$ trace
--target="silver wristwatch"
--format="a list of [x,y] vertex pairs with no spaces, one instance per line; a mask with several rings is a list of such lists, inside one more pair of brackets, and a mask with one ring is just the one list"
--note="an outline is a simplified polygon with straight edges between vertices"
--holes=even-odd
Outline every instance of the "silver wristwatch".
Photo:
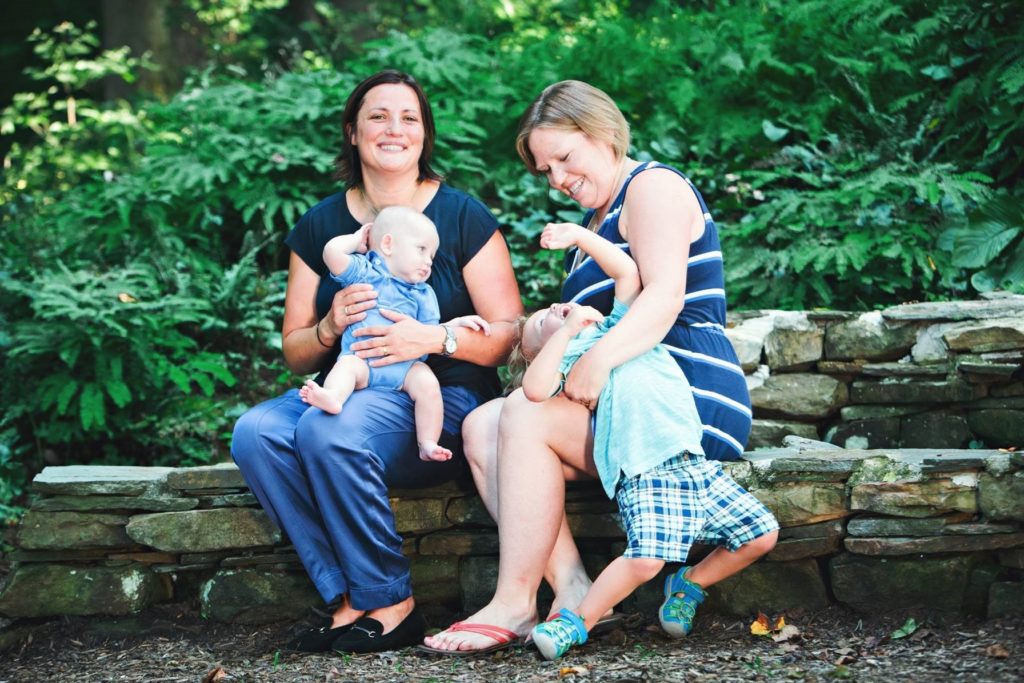
[[446,357],[450,357],[455,354],[457,347],[457,338],[452,328],[446,325],[441,325],[445,331],[445,337],[442,348],[442,355]]

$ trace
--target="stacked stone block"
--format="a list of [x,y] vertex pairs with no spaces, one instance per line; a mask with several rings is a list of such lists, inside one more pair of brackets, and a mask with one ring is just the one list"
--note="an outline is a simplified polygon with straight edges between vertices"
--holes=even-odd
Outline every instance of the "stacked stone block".
[[1024,447],[1024,296],[999,293],[979,301],[907,304],[869,313],[760,311],[735,314],[727,331],[747,375],[755,416],[750,448],[778,446],[787,434],[817,438],[849,448]]
[[[725,465],[732,475],[772,509],[783,527],[778,545],[764,560],[710,590],[709,610],[729,614],[813,610],[837,602],[867,613],[917,607],[998,616],[1024,612],[1024,454],[987,450],[900,449],[880,450],[843,449],[821,442],[789,436],[786,447],[748,453],[743,460]],[[34,480],[37,497],[19,528],[13,570],[0,597],[0,614],[12,617],[132,613],[161,600],[194,600],[211,619],[240,622],[299,618],[321,603],[291,547],[256,504],[234,465],[225,464],[201,468],[50,467]],[[441,619],[483,604],[493,593],[497,572],[498,537],[493,523],[467,481],[419,491],[395,491],[391,501],[411,564],[418,601]],[[625,548],[613,505],[595,482],[570,486],[565,507],[590,572],[596,572]],[[654,610],[662,598],[657,579],[630,597],[625,609]],[[711,550],[697,547],[692,560]]]

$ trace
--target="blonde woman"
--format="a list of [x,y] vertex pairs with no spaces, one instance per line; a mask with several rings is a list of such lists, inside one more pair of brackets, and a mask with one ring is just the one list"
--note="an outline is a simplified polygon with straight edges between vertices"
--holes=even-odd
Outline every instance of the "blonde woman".
[[[489,604],[468,619],[424,640],[429,650],[449,654],[484,652],[519,643],[539,620],[535,596],[542,577],[551,584],[556,597],[549,614],[578,609],[591,586],[564,515],[564,485],[567,480],[598,477],[592,454],[591,415],[611,370],[663,343],[683,370],[691,386],[701,422],[703,449],[710,460],[734,460],[742,454],[753,417],[743,373],[724,333],[726,305],[722,259],[717,230],[704,201],[689,179],[676,169],[656,162],[640,162],[628,157],[629,125],[605,92],[579,81],[562,81],[546,88],[523,115],[515,145],[527,168],[588,210],[582,223],[632,256],[639,268],[643,289],[619,323],[577,361],[566,379],[562,395],[542,403],[530,402],[520,391],[480,407],[467,418],[463,428],[465,449],[475,480],[490,513],[498,521],[501,550],[497,591]],[[747,566],[774,546],[777,531],[767,531],[753,537],[737,528],[734,549],[718,548],[699,564],[666,577],[666,608],[677,613],[689,612],[687,631],[704,589]],[[613,281],[579,249],[567,252],[562,301],[594,307],[607,316],[612,309]]]

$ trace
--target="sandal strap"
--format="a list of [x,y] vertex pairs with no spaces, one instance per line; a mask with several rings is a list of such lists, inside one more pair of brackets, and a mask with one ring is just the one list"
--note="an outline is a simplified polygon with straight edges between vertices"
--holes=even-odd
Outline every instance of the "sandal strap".
[[683,593],[697,604],[702,604],[705,598],[706,594],[698,585],[684,577],[682,581],[681,590],[677,592]]
[[498,626],[480,623],[462,622],[456,622],[449,627],[446,631],[453,632],[469,632],[474,633],[488,637],[500,643],[506,643],[518,640],[519,636],[517,633]]
[[559,615],[570,623],[576,630],[580,646],[588,641],[588,632],[585,626],[583,619],[567,608],[563,608],[559,611]]

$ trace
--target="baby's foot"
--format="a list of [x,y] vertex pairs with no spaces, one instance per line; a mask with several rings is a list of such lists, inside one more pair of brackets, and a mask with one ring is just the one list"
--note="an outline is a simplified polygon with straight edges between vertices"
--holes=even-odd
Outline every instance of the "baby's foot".
[[342,404],[329,392],[310,379],[299,390],[300,397],[303,401],[328,413],[337,414],[341,412]]
[[424,441],[419,443],[419,457],[424,461],[433,461],[442,462],[451,459],[453,453],[448,449],[442,447],[435,442],[429,441]]

